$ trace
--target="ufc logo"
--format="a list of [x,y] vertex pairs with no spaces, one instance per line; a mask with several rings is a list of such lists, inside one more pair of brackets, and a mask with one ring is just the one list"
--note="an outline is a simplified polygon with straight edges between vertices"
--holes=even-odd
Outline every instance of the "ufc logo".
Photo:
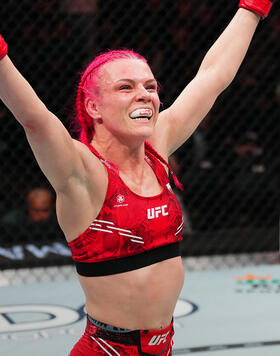
[[164,206],[152,208],[147,210],[147,213],[148,219],[152,219],[157,218],[160,216],[158,215],[167,216],[168,214],[168,212],[164,210],[167,209],[167,205],[164,205]]
[[167,340],[167,336],[169,335],[169,331],[165,334],[164,334],[156,336],[156,335],[152,337],[148,345],[150,346],[154,346],[159,345],[162,343],[165,343]]

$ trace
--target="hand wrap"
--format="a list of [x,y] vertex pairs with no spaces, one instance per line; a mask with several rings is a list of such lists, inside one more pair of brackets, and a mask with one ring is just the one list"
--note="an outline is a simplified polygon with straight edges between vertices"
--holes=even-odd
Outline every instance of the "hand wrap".
[[254,12],[259,15],[263,18],[267,17],[273,4],[273,1],[275,0],[240,0],[239,7],[241,7]]
[[0,33],[0,60],[7,55],[8,51],[8,47],[7,43],[6,43]]

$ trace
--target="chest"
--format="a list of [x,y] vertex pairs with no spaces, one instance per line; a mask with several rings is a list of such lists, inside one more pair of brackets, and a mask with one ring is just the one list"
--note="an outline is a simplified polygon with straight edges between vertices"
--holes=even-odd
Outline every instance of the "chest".
[[169,185],[166,187],[161,187],[161,193],[152,197],[145,197],[139,196],[131,191],[126,185],[119,184],[110,187],[105,202],[97,220],[101,221],[106,221],[106,228],[118,234],[131,234],[134,236],[163,236],[167,234],[175,234],[182,223],[182,216],[179,204]]
[[[86,231],[75,240],[71,242],[73,256],[84,261],[86,256],[87,262],[96,262],[114,260],[119,258],[137,255],[141,257],[137,260],[142,267],[143,263],[141,254],[149,251],[152,253],[150,257],[152,261],[166,259],[161,255],[173,256],[178,255],[177,247],[173,244],[180,241],[182,237],[181,233],[183,228],[183,223],[181,210],[179,204],[168,183],[162,186],[162,192],[156,196],[150,197],[145,197],[139,196],[130,190],[116,174],[114,178],[110,177],[106,198],[99,214]],[[171,253],[169,248],[165,249],[166,245],[173,245],[175,250]]]
[[158,195],[163,191],[162,186],[159,181],[153,170],[149,164],[146,164],[146,168],[143,174],[139,176],[135,175],[135,174],[131,176],[126,175],[119,171],[119,175],[121,179],[130,190],[136,194],[142,197],[152,197]]

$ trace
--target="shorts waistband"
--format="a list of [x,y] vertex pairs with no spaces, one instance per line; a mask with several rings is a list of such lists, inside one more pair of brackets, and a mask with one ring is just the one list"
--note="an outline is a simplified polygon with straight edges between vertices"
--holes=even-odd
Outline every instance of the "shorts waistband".
[[91,336],[98,337],[116,342],[119,342],[125,345],[139,345],[140,342],[146,344],[154,342],[167,339],[172,338],[174,332],[173,325],[173,319],[168,327],[162,330],[136,330],[124,329],[112,326],[98,321],[87,315],[87,321],[86,332]]
[[90,322],[92,324],[98,327],[99,328],[103,329],[110,332],[122,333],[126,333],[134,331],[130,329],[125,329],[113,326],[99,321],[93,318],[89,315],[87,315],[88,319]]

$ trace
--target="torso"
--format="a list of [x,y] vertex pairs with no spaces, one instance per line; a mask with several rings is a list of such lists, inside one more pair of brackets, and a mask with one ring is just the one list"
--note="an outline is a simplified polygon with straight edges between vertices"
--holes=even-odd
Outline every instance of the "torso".
[[98,320],[111,325],[128,329],[141,329],[158,330],[166,328],[170,323],[172,318],[177,300],[184,282],[184,272],[181,257],[175,257],[143,268],[119,274],[101,277],[88,277],[78,276],[86,296],[86,309],[89,315]]
[[[130,329],[160,329],[168,326],[172,317],[177,299],[183,284],[184,278],[184,271],[182,265],[181,258],[178,256],[134,270],[118,274],[94,277],[89,277],[79,276],[80,281],[86,296],[86,308],[89,315],[96,319],[115,326]],[[163,189],[152,170],[147,169],[150,173],[148,177],[148,196],[157,195],[161,193]],[[126,185],[130,188],[129,179],[122,177]]]

